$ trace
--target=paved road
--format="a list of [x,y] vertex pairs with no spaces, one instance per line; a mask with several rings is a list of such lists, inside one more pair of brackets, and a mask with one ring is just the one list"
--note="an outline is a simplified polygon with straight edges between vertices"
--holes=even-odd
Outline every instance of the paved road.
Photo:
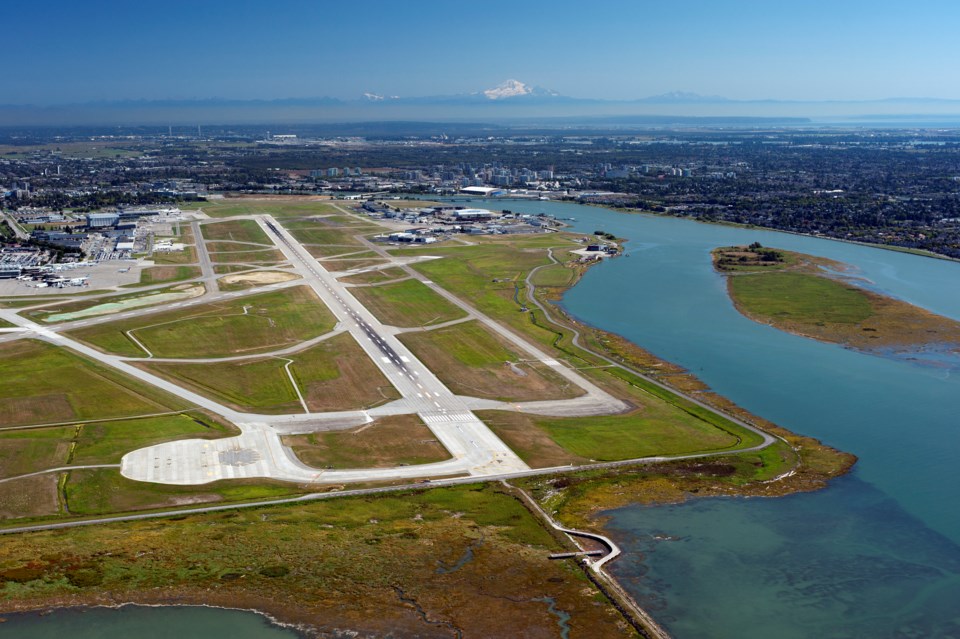
[[[260,215],[257,219],[303,279],[229,293],[212,292],[190,301],[49,327],[41,326],[8,310],[0,309],[0,315],[21,328],[41,339],[70,348],[132,376],[181,397],[239,425],[241,436],[216,440],[180,440],[134,451],[125,456],[121,465],[124,475],[139,480],[179,484],[195,484],[231,478],[269,477],[299,482],[341,483],[384,480],[398,480],[449,475],[498,476],[526,471],[526,465],[471,412],[477,409],[494,408],[562,415],[606,414],[623,410],[626,406],[580,375],[403,264],[403,268],[411,275],[509,341],[528,357],[543,362],[586,392],[577,399],[513,404],[455,395],[396,338],[397,328],[384,326],[271,217]],[[238,412],[131,365],[128,359],[98,352],[59,333],[66,328],[219,300],[283,287],[308,284],[339,319],[337,332],[349,331],[372,360],[399,390],[404,398],[369,410],[287,415],[258,415]],[[280,440],[280,434],[347,428],[366,423],[381,416],[417,413],[454,456],[445,462],[388,469],[320,470],[303,465]],[[203,279],[213,277],[208,255],[198,247],[198,255],[207,262]],[[259,356],[293,353],[309,344],[303,344]],[[194,227],[199,246],[203,242],[199,228]],[[547,310],[536,299],[531,300],[547,315]],[[758,430],[768,443],[775,439]],[[368,244],[383,255],[383,247]]]
[[[397,265],[412,278],[422,283],[439,295],[465,312],[467,317],[456,322],[475,320],[506,340],[528,359],[536,360],[549,367],[576,387],[584,389],[584,395],[574,399],[511,403],[499,403],[495,406],[491,405],[486,407],[553,416],[583,416],[611,414],[621,412],[629,408],[626,404],[598,387],[579,373],[544,352],[525,338],[519,336],[511,330],[483,313],[457,296],[449,292],[406,264]],[[381,245],[360,238],[370,249],[385,257],[393,258]]]
[[199,221],[192,221],[191,226],[195,240],[196,250],[197,256],[202,274],[201,280],[206,284],[208,293],[215,293],[219,291],[218,275],[216,274],[201,231],[201,227]]
[[[669,386],[613,359],[584,346],[580,343],[581,335],[579,329],[572,325],[565,327],[572,332],[572,344],[577,347],[596,356],[610,365],[631,373],[656,386],[695,404],[746,429],[762,437],[762,442],[754,447],[739,449],[738,453],[759,450],[779,441],[786,441],[732,415],[727,414],[704,402]],[[544,266],[531,269],[526,278],[528,301],[539,309],[549,322],[556,324],[549,310],[536,296],[536,288],[532,281],[536,271]],[[559,263],[553,255],[553,248],[548,248],[548,255],[552,263]]]
[[176,484],[196,484],[230,478],[271,477],[292,481],[342,483],[464,474],[479,476],[527,469],[526,465],[473,414],[467,404],[453,393],[370,313],[288,233],[270,216],[259,216],[258,220],[298,272],[336,316],[339,327],[351,333],[361,347],[400,392],[404,399],[370,411],[356,411],[338,414],[336,418],[347,424],[368,422],[378,414],[417,413],[452,455],[452,459],[444,462],[384,469],[320,470],[308,467],[298,461],[280,441],[279,433],[289,426],[323,419],[322,415],[300,415],[252,421],[248,415],[229,417],[242,429],[239,437],[211,441],[185,440],[160,444],[128,453],[123,459],[122,471],[125,476],[140,480]]

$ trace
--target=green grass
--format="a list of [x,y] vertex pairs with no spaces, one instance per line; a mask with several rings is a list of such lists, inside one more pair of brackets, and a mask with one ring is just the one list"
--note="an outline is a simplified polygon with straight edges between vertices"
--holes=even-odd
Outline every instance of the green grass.
[[260,244],[242,242],[222,241],[209,241],[205,243],[208,253],[227,252],[260,251],[273,247]]
[[[413,268],[441,286],[474,306],[487,315],[506,323],[542,344],[551,345],[555,335],[531,325],[530,318],[520,311],[520,307],[514,300],[515,294],[522,303],[526,301],[526,287],[524,281],[527,273],[533,268],[550,262],[545,249],[530,248],[519,251],[515,244],[491,243],[474,246],[454,246],[426,249],[409,249],[395,252],[399,255],[419,254],[444,256],[448,259],[433,260],[414,264]],[[518,238],[514,241],[522,246],[543,242],[539,235],[531,238]],[[563,239],[552,235],[553,245],[563,244]]]
[[204,239],[211,241],[247,242],[268,245],[273,245],[270,239],[255,220],[230,220],[228,221],[202,224],[201,229]]
[[286,259],[280,251],[275,249],[264,249],[260,250],[229,251],[223,252],[211,252],[210,257],[213,262],[218,264],[229,263],[254,263],[258,264],[265,263],[274,264],[284,262]]
[[730,290],[736,302],[747,314],[758,317],[812,324],[823,323],[855,324],[869,318],[874,312],[868,297],[856,287],[814,274],[783,272],[771,272],[755,275],[732,276],[729,281]]
[[239,434],[236,430],[226,426],[208,417],[197,414],[178,414],[139,419],[85,424],[76,427],[76,446],[70,460],[71,464],[78,465],[119,463],[122,456],[133,450],[168,441],[189,438],[214,439]]
[[300,286],[278,291],[247,296],[220,303],[208,304],[98,325],[69,332],[72,336],[112,353],[134,357],[147,356],[125,333],[130,330],[157,357],[194,358],[250,354],[287,347],[330,331],[337,322],[332,314],[308,287]]
[[441,323],[465,317],[467,312],[448,301],[417,280],[410,279],[398,282],[371,287],[356,288],[351,291],[355,297],[383,323],[399,327],[414,327]]
[[232,265],[234,264],[226,265],[222,265],[218,264],[213,266],[214,273],[219,274],[229,274],[254,270],[255,267],[248,266],[240,264]]
[[274,414],[298,413],[303,411],[296,394],[284,369],[285,361],[273,358],[204,364],[170,363],[143,363],[142,367],[178,382],[202,394],[240,410]]
[[390,268],[374,270],[338,278],[340,282],[351,284],[376,284],[388,281],[407,277],[406,272],[400,268],[392,267]]
[[288,224],[283,225],[298,241],[304,244],[335,245],[363,247],[362,243],[354,237],[362,232],[355,228],[334,227],[316,224]]
[[567,418],[538,420],[537,425],[545,430],[552,439],[562,447],[577,456],[600,461],[610,461],[656,455],[671,455],[707,451],[721,450],[738,444],[738,439],[729,433],[666,404],[652,401],[641,410],[625,415],[597,416],[586,418]]
[[126,309],[122,303],[133,300],[138,300],[145,303],[139,304],[135,308],[142,308],[166,302],[176,301],[176,299],[165,298],[161,297],[167,294],[183,292],[203,285],[193,284],[181,284],[156,290],[133,292],[93,299],[64,299],[62,303],[56,305],[51,304],[39,309],[29,311],[25,314],[32,319],[47,322],[68,321],[57,317],[57,316],[69,313],[75,313],[104,305],[104,311],[110,305],[117,305],[112,312],[122,312]]
[[70,451],[70,441],[76,430],[76,427],[53,427],[49,428],[25,429],[0,431],[0,477],[7,478],[65,465]]
[[6,299],[0,300],[0,308],[20,308],[50,304],[60,301],[65,302],[73,301],[77,299],[72,296],[59,296],[53,297],[35,296]]
[[502,339],[475,320],[429,331],[400,334],[400,339],[420,359],[456,394],[508,401],[528,401],[569,398],[581,395],[582,391],[543,364],[527,362],[519,363],[523,358]]
[[0,431],[0,477],[10,477],[68,465],[108,464],[119,463],[123,455],[138,448],[163,442],[190,437],[209,439],[237,434],[234,430],[196,412],[196,414],[179,414],[78,424],[70,426],[5,430]]
[[139,384],[109,369],[62,348],[31,340],[21,340],[0,345],[0,407],[0,425],[7,426],[65,422],[76,420],[103,419],[155,413],[185,407],[181,401]]
[[155,252],[150,259],[157,265],[174,264],[193,264],[198,263],[195,246],[185,246],[184,250],[176,252]]
[[298,486],[264,481],[223,481],[208,485],[190,486],[167,485],[133,481],[122,476],[117,469],[90,469],[70,471],[64,490],[68,507],[72,515],[86,516],[178,506],[186,503],[232,501],[242,501],[290,496],[304,492]]
[[198,392],[241,410],[273,414],[300,413],[304,411],[285,369],[287,359],[294,360],[290,369],[308,405],[313,411],[348,410],[367,408],[390,399],[398,399],[399,395],[364,353],[349,334],[342,334],[284,358],[266,358],[202,364],[150,362],[142,363],[143,367],[172,379]]
[[398,415],[379,419],[375,422],[351,430],[312,433],[284,437],[284,443],[291,447],[300,460],[314,468],[335,468],[340,469],[382,467],[422,464],[442,461],[450,458],[449,454],[435,438],[433,434],[416,415]]
[[142,285],[182,281],[200,277],[201,271],[199,267],[193,266],[175,266],[171,267],[152,267],[141,270],[140,284]]
[[575,274],[574,270],[558,264],[554,264],[540,269],[533,276],[532,281],[535,286],[556,287],[565,287],[570,286],[573,282]]
[[331,205],[323,202],[297,202],[272,200],[268,198],[258,199],[236,198],[228,198],[220,200],[212,200],[198,204],[197,208],[202,208],[204,213],[212,217],[227,217],[269,213],[277,218],[294,218],[338,212]]

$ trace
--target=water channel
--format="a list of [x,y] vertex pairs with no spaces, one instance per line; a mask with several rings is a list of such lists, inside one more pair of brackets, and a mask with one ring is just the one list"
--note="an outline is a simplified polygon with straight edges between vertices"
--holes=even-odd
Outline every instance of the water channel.
[[[593,268],[562,300],[567,310],[581,320],[623,335],[661,357],[689,368],[714,389],[758,415],[860,456],[855,471],[820,492],[775,499],[703,499],[666,507],[626,507],[613,512],[609,528],[627,551],[612,569],[637,598],[679,639],[849,637],[960,637],[960,463],[960,362],[945,357],[928,364],[868,355],[784,333],[743,318],[730,304],[723,279],[711,268],[709,251],[716,246],[753,242],[827,257],[852,265],[875,289],[960,320],[960,264],[828,240],[617,212],[572,204],[534,201],[496,201],[480,205],[575,219],[574,229],[588,234],[600,229],[630,239],[626,255]],[[35,621],[0,624],[0,637],[54,637],[68,631],[73,637],[138,636],[144,639],[167,637],[293,637],[292,632],[269,626],[257,615],[195,608],[135,609],[120,613],[113,611],[63,612]],[[132,624],[104,634],[105,623]]]
[[713,271],[709,253],[713,247],[753,242],[828,257],[854,266],[873,288],[941,314],[960,320],[960,264],[846,243],[773,232],[694,223],[686,220],[627,214],[571,204],[510,201],[510,210],[576,218],[575,229],[587,233],[600,229],[629,239],[627,255],[594,268],[562,300],[566,309],[580,320],[623,335],[661,357],[689,368],[715,390],[762,417],[860,456],[854,472],[820,492],[777,499],[713,499],[657,508],[629,507],[613,511],[610,529],[629,552],[612,570],[664,625],[682,639],[734,637],[960,637],[960,510],[956,493],[960,482],[960,360],[938,356],[926,364],[865,354],[781,332],[743,318],[728,300],[723,277]]

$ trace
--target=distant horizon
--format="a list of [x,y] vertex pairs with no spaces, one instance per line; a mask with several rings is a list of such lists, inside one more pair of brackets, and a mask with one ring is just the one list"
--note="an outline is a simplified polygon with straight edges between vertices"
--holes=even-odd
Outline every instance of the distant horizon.
[[[428,100],[434,98],[480,97],[484,92],[498,87],[482,87],[472,91],[449,94],[436,93],[427,95],[401,94],[384,95],[370,92],[349,96],[325,94],[295,96],[291,95],[266,96],[254,98],[242,98],[211,94],[203,96],[146,98],[140,97],[121,97],[109,99],[90,99],[42,103],[36,102],[16,102],[0,98],[0,106],[29,107],[43,108],[82,105],[137,103],[179,103],[230,102],[243,103],[264,102],[268,103],[330,101],[342,102],[367,101],[372,97],[388,102],[395,100]],[[874,98],[844,98],[832,97],[787,99],[765,96],[750,98],[736,98],[714,94],[709,95],[698,92],[678,89],[655,94],[618,98],[566,95],[547,87],[543,87],[511,78],[503,82],[517,81],[531,88],[553,91],[556,98],[585,102],[599,102],[620,103],[643,102],[655,100],[667,103],[680,103],[694,101],[704,103],[772,103],[799,104],[839,103],[844,104],[898,102],[960,102],[960,97],[892,95]]]
[[733,6],[708,0],[689,0],[681,5],[602,0],[587,7],[573,0],[514,2],[489,0],[469,13],[454,11],[442,0],[420,0],[414,4],[375,0],[357,0],[349,5],[298,0],[207,0],[201,3],[169,0],[161,5],[108,0],[79,3],[72,0],[52,0],[42,4],[16,2],[5,8],[8,63],[1,104],[51,106],[106,101],[315,99],[327,96],[346,101],[368,93],[412,97],[468,94],[495,86],[510,77],[578,99],[635,100],[677,91],[720,96],[736,101],[873,101],[895,99],[960,100],[955,61],[960,58],[960,41],[953,31],[960,18],[960,5],[946,0],[931,0],[908,8],[896,0],[809,0],[792,3],[740,0]]

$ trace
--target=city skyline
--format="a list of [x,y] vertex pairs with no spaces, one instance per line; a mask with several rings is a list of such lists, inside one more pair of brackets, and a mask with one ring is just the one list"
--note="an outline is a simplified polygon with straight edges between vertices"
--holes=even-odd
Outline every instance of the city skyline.
[[511,77],[577,99],[634,100],[678,91],[721,96],[732,100],[829,101],[866,101],[899,98],[960,99],[954,66],[960,47],[950,33],[960,9],[940,0],[907,10],[898,2],[806,3],[802,6],[775,7],[753,0],[723,4],[695,0],[679,5],[614,1],[592,6],[588,13],[576,2],[532,3],[516,6],[497,0],[472,13],[452,12],[446,4],[429,0],[410,7],[374,0],[344,6],[287,0],[271,3],[210,1],[197,6],[178,1],[148,7],[112,1],[80,5],[60,0],[38,7],[21,4],[7,8],[8,24],[32,27],[9,30],[7,37],[12,63],[0,104],[50,105],[119,100],[265,100],[330,97],[350,100],[368,93],[406,97],[467,94],[491,88]]

